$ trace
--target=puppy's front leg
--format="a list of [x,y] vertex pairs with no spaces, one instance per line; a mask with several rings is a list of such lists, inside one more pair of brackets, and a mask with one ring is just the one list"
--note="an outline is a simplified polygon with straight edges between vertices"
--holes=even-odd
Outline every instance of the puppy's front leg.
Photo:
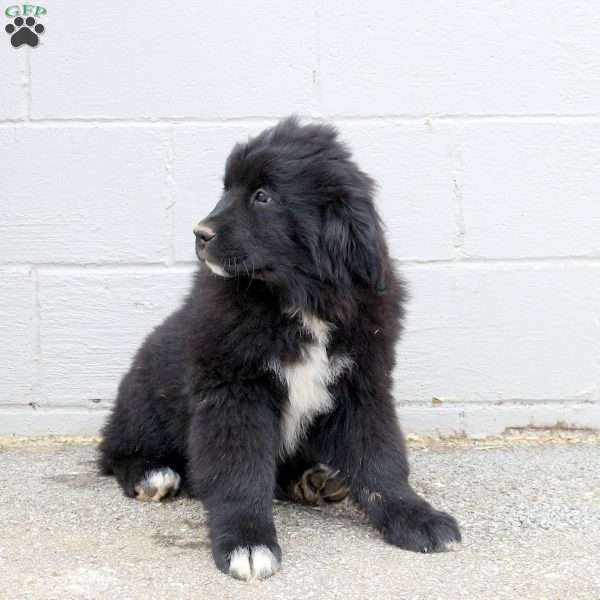
[[275,481],[275,459],[279,441],[277,414],[272,400],[265,385],[235,383],[212,390],[199,399],[194,411],[189,441],[189,473],[194,495],[202,500],[208,513],[210,533],[214,560],[220,570],[240,579],[265,578],[274,574],[280,566],[281,554],[273,521],[272,504]]
[[449,514],[436,510],[413,490],[408,481],[409,471],[404,443],[391,398],[384,391],[380,397],[371,394],[378,386],[366,387],[354,382],[341,390],[340,401],[335,412],[328,416],[323,424],[325,428],[320,437],[319,459],[340,470],[350,488],[353,499],[364,509],[371,521],[383,534],[385,540],[404,549],[420,552],[444,551],[450,543],[462,541],[457,521]]

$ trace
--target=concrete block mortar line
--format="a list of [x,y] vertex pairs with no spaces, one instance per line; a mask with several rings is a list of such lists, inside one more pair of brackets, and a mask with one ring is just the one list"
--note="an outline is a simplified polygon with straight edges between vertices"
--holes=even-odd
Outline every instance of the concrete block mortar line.
[[31,63],[31,49],[26,47],[25,58],[25,80],[24,85],[26,114],[25,118],[27,122],[31,119],[32,97],[32,86]]
[[462,127],[457,127],[456,132],[457,138],[452,147],[455,164],[453,176],[453,199],[454,205],[455,235],[453,243],[455,254],[455,258],[459,260],[465,258],[465,248],[466,228],[464,216],[463,201],[464,165],[463,152],[463,131]]
[[[581,400],[576,397],[566,397],[564,398],[544,400],[540,399],[522,400],[509,400],[501,402],[480,400],[476,401],[471,400],[450,402],[446,401],[442,404],[434,404],[430,401],[422,400],[408,400],[400,398],[394,398],[394,405],[401,415],[403,410],[421,410],[425,413],[433,414],[448,411],[457,410],[463,419],[466,411],[476,409],[483,409],[491,411],[497,411],[517,409],[522,410],[545,408],[552,409],[562,408],[573,409],[592,409],[600,407],[600,401],[594,400]],[[18,410],[29,411],[32,407],[43,411],[60,410],[81,410],[99,412],[110,410],[116,400],[115,396],[85,401],[41,403],[37,401],[35,407],[28,403],[14,403],[0,402],[0,410]],[[126,361],[123,365],[123,372],[127,367]]]
[[[226,117],[167,116],[131,117],[121,117],[97,115],[91,116],[48,117],[33,117],[27,120],[22,117],[10,117],[0,118],[0,126],[19,124],[34,127],[46,127],[67,125],[72,126],[88,126],[95,127],[101,125],[118,127],[137,126],[151,126],[167,128],[176,125],[183,125],[187,124],[210,127],[235,127],[247,125],[269,126],[287,114],[264,116],[254,116],[250,115]],[[297,113],[301,118],[311,119],[310,113]]]
[[[359,115],[317,112],[319,113],[296,111],[299,117],[306,120],[312,119],[316,120],[333,121],[340,125],[350,123],[370,125],[375,123],[422,124],[428,121],[437,121],[475,124],[480,122],[509,124],[542,123],[554,124],[567,122],[600,123],[600,113],[529,113],[495,114],[445,113],[411,113]],[[173,125],[185,124],[210,127],[220,126],[225,127],[248,126],[267,127],[288,114],[274,115],[254,115],[198,117],[194,116],[171,116],[121,117],[97,115],[93,116],[45,117],[12,117],[0,119],[0,127],[18,124],[29,127],[45,127],[62,125],[81,126],[94,126],[102,125],[119,127],[142,126],[169,127]]]
[[466,256],[459,261],[455,258],[433,259],[422,260],[418,259],[397,259],[397,263],[401,268],[412,269],[434,269],[440,267],[477,269],[481,268],[504,269],[509,269],[517,267],[527,267],[533,269],[543,267],[587,266],[596,268],[600,266],[600,256],[557,256],[523,257],[490,258]]
[[[469,408],[474,406],[497,407],[522,407],[555,406],[564,404],[573,405],[596,405],[600,406],[600,400],[592,399],[576,395],[559,398],[521,398],[515,397],[501,399],[487,400],[479,398],[470,398],[460,399],[456,397],[452,397],[436,396],[429,400],[421,399],[413,399],[402,396],[395,396],[395,402],[400,406],[429,408],[427,409],[436,410],[442,408]],[[401,338],[399,345],[403,343]]]
[[[155,263],[117,263],[79,264],[75,263],[71,264],[49,263],[34,265],[38,272],[42,274],[55,275],[80,275],[113,274],[138,275],[149,274],[174,273],[180,273],[184,274],[193,272],[198,264],[190,261],[185,263],[177,263],[170,265],[165,262]],[[4,266],[0,265],[0,271]]]
[[[83,274],[88,273],[128,273],[132,274],[145,273],[178,272],[191,272],[198,266],[198,262],[194,260],[179,260],[171,264],[165,261],[159,261],[137,262],[133,261],[113,262],[83,262],[79,263],[51,262],[37,262],[33,263],[21,262],[0,262],[0,271],[13,272],[27,271],[34,268],[43,273]],[[533,269],[546,266],[551,267],[586,266],[596,268],[600,267],[600,255],[598,256],[561,256],[506,258],[488,258],[466,257],[461,260],[451,257],[439,259],[395,259],[399,267],[414,270],[445,267],[454,268],[475,268],[510,269],[516,267],[528,267]]]
[[[577,399],[567,398],[552,400],[507,401],[502,403],[480,401],[446,402],[441,405],[434,405],[429,401],[408,400],[395,398],[394,404],[401,416],[403,411],[414,410],[421,410],[425,413],[433,414],[451,410],[457,410],[463,425],[466,410],[485,409],[491,411],[507,409],[554,408],[592,408],[600,406],[600,401],[581,401]],[[115,398],[104,398],[92,401],[68,403],[54,402],[48,403],[40,402],[40,397],[33,403],[12,403],[0,402],[0,412],[4,410],[17,411],[28,411],[32,409],[43,411],[62,411],[67,410],[98,412],[109,411],[115,402]],[[123,372],[127,368],[127,364],[123,363]]]
[[[81,411],[99,413],[110,411],[114,403],[114,399],[106,400],[101,403],[95,404],[91,402],[61,403],[42,403],[36,402],[34,407],[31,403],[20,404],[22,403],[0,403],[0,412],[5,411],[19,412],[17,411],[27,412],[33,409],[40,412],[63,411]],[[127,367],[124,363],[124,369]]]
[[35,372],[32,387],[32,400],[31,407],[35,409],[41,400],[42,380],[42,355],[41,332],[41,303],[40,284],[39,271],[37,267],[32,267],[30,273],[34,283],[34,309],[33,320],[35,341],[34,348],[35,355],[34,356]]
[[35,265],[23,263],[11,263],[1,264],[0,262],[0,273],[14,273],[23,274],[31,276],[31,272]]
[[313,90],[314,116],[317,117],[322,114],[322,80],[321,57],[321,39],[319,6],[320,0],[313,0],[314,37],[315,50],[313,76]]
[[439,121],[445,122],[470,123],[486,122],[499,123],[553,123],[557,121],[572,121],[585,123],[600,121],[600,112],[584,113],[434,113],[430,112],[418,113],[395,113],[361,114],[325,113],[319,117],[325,120],[335,121],[339,123],[348,123],[369,124],[373,122],[386,122],[402,124],[423,123]]
[[168,127],[164,144],[165,150],[165,182],[166,188],[165,192],[166,200],[165,208],[167,217],[168,239],[168,251],[166,259],[166,264],[170,267],[174,265],[176,261],[175,230],[176,192],[176,186],[173,174],[174,152],[174,132],[173,127]]

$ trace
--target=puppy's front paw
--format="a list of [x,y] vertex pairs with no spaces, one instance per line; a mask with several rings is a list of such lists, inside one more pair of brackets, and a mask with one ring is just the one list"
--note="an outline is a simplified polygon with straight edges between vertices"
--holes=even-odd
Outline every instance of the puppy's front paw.
[[444,512],[435,510],[429,506],[418,506],[404,507],[396,513],[384,531],[384,537],[386,541],[407,550],[424,553],[433,552],[441,552],[447,550],[451,544],[461,542],[462,538],[459,527],[454,517]]
[[236,579],[247,580],[254,578],[259,579],[264,579],[273,575],[279,568],[280,564],[281,552],[278,546],[272,550],[267,545],[257,545],[255,546],[237,546],[229,555],[229,562],[228,573]]

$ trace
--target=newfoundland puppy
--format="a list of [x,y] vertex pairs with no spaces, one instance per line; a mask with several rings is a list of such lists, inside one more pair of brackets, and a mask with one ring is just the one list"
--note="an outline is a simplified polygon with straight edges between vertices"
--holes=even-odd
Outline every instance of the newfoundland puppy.
[[455,518],[434,509],[411,488],[405,447],[391,395],[394,348],[400,334],[406,291],[393,267],[374,204],[374,181],[357,167],[332,125],[302,124],[291,117],[233,149],[226,163],[223,191],[213,211],[194,228],[196,253],[201,263],[192,290],[182,306],[148,336],[120,384],[116,405],[103,431],[100,462],[103,473],[114,475],[128,497],[157,501],[176,494],[183,485],[207,510],[214,559],[219,569],[239,579],[267,578],[278,570],[282,556],[273,520],[273,498],[313,504],[342,500],[347,494],[361,507],[386,541],[408,551],[437,552],[462,539]]

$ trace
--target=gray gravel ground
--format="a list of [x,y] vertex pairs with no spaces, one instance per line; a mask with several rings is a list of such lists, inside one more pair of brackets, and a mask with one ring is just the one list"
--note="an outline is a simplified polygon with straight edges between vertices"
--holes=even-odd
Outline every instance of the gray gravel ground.
[[183,498],[164,504],[141,503],[123,497],[112,479],[97,477],[94,464],[94,445],[84,440],[0,440],[0,598],[17,600],[110,598],[154,600],[277,599],[462,599],[600,599],[600,437],[596,434],[517,435],[483,442],[454,441],[413,443],[411,450],[415,486],[437,506],[453,513],[463,526],[465,542],[454,551],[436,555],[416,555],[387,545],[349,504],[318,509],[278,504],[274,512],[285,559],[281,572],[268,581],[242,583],[217,572],[211,561],[203,512],[198,502]]

